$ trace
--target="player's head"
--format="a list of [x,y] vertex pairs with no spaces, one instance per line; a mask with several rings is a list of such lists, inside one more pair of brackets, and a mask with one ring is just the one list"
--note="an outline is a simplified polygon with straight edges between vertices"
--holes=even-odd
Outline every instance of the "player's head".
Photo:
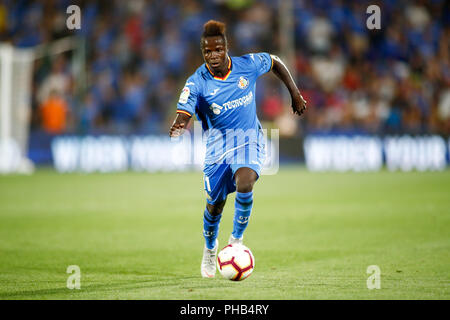
[[221,22],[213,20],[211,20],[204,24],[204,28],[203,33],[201,39],[201,48],[204,60],[212,70],[222,70],[228,66],[228,55],[227,40],[225,32],[226,28],[225,24]]

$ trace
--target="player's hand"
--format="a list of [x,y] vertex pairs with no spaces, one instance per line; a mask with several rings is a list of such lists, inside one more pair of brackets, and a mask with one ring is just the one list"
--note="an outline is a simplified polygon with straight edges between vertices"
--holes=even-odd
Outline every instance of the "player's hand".
[[170,137],[178,137],[182,135],[184,133],[185,123],[181,122],[183,123],[174,122],[170,129],[169,133]]
[[292,98],[292,107],[294,114],[301,116],[306,109],[306,101],[298,91]]

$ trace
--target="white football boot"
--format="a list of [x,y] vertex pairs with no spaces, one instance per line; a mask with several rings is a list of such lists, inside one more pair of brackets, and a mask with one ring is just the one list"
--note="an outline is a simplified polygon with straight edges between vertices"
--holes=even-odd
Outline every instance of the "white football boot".
[[218,245],[218,241],[216,238],[215,247],[212,249],[208,249],[205,244],[204,248],[202,261],[201,266],[201,273],[202,277],[207,278],[212,278],[215,276],[216,270],[216,260]]
[[238,244],[243,245],[243,236],[240,238],[234,238],[232,234],[231,233],[229,240],[228,239],[228,244]]

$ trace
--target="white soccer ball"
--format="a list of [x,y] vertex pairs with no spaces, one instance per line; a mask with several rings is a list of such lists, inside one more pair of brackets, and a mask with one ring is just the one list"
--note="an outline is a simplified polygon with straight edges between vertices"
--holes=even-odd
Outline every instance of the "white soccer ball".
[[217,266],[222,276],[227,279],[235,281],[240,281],[245,279],[250,276],[253,271],[255,264],[255,259],[250,249],[244,245],[238,244],[230,244],[223,248],[219,253],[217,257]]

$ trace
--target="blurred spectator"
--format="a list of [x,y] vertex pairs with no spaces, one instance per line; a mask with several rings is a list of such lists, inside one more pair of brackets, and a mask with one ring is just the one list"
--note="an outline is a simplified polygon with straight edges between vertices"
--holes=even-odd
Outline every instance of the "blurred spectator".
[[70,76],[66,72],[66,60],[63,55],[59,55],[54,61],[50,73],[43,81],[37,92],[37,98],[39,103],[42,103],[47,100],[51,92],[55,92],[60,95],[65,95],[69,93],[70,85]]
[[145,110],[146,99],[146,95],[143,78],[138,72],[127,72],[124,76],[120,89],[120,103],[116,103],[113,115],[114,120],[120,131],[119,133],[132,133],[135,125],[137,128],[143,119],[143,114]]
[[2,35],[2,33],[6,31],[7,25],[7,14],[8,16],[7,8],[1,1],[0,3],[0,35]]
[[440,120],[448,126],[450,123],[450,89],[447,88],[445,91],[440,94],[438,105],[438,115]]
[[58,134],[65,133],[67,128],[67,119],[69,111],[68,106],[66,102],[56,90],[52,90],[46,100],[42,104],[39,109],[41,116],[42,123],[42,127],[47,133],[52,134]]
[[[63,109],[73,109],[74,126],[68,129],[83,132],[128,133],[166,133],[165,124],[173,117],[177,98],[186,78],[203,63],[199,43],[203,23],[212,18],[227,22],[230,51],[232,55],[261,51],[283,55],[278,50],[280,17],[277,11],[279,1],[225,0],[146,1],[90,0],[80,1],[83,17],[81,31],[70,32],[64,28],[65,9],[71,1],[24,1],[0,0],[0,34],[2,39],[23,47],[47,43],[67,35],[83,37],[86,41],[87,92],[73,92],[68,56],[58,56],[48,69],[48,63],[41,61],[36,63],[35,80],[38,88],[34,106],[55,105],[62,119]],[[258,103],[261,120],[283,125],[285,134],[297,134],[301,132],[357,131],[376,134],[393,133],[429,133],[450,134],[450,58],[449,51],[450,35],[448,1],[398,0],[376,2],[381,8],[382,30],[367,30],[366,25],[368,0],[357,1],[329,0],[308,1],[296,0],[294,4],[296,71],[298,85],[308,102],[308,111],[302,120],[290,119],[282,100],[283,93],[270,77],[263,77],[259,80]],[[58,92],[59,103],[54,94],[49,99],[50,92]]]
[[345,60],[344,60],[339,47],[336,46],[330,53],[329,57],[318,56],[311,59],[311,63],[313,75],[317,80],[323,90],[329,92],[335,89],[338,84],[340,84],[345,71]]
[[82,133],[91,133],[95,132],[95,127],[102,124],[103,119],[102,118],[100,107],[94,96],[93,92],[89,92],[84,98],[83,103],[84,108],[82,109],[80,117],[80,124]]
[[308,27],[308,37],[307,37],[309,48],[311,52],[318,53],[325,53],[330,49],[332,42],[331,42],[334,31],[334,29],[328,18],[322,14],[314,17]]
[[282,100],[280,96],[277,94],[271,94],[269,93],[265,98],[261,106],[262,111],[264,119],[272,121],[282,114],[283,110]]

